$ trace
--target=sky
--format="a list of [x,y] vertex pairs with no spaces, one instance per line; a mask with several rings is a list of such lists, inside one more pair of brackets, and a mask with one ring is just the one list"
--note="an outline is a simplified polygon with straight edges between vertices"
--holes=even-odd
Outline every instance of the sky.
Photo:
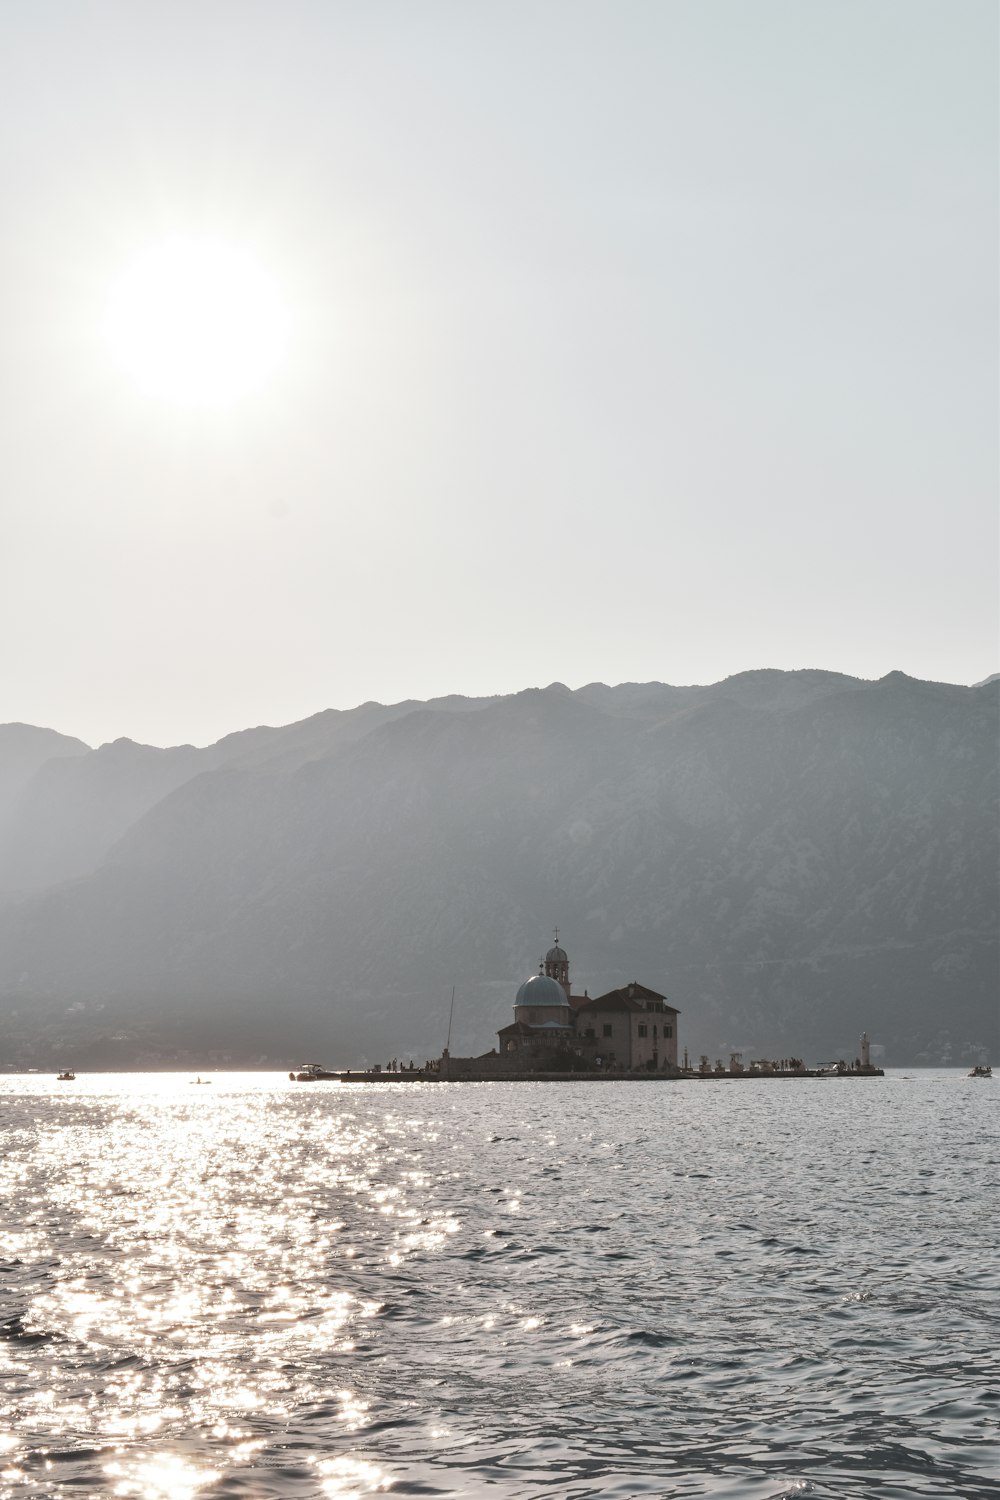
[[552,682],[711,682],[753,667],[812,668],[972,683],[998,670],[998,12],[992,0],[167,0],[7,0],[0,10],[0,327],[0,720],[41,724],[96,744],[122,736],[156,744],[208,743],[233,730],[376,700],[507,693]]

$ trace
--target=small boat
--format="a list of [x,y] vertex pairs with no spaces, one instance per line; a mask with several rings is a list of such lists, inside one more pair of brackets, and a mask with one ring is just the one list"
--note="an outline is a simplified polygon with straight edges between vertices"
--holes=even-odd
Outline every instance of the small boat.
[[75,1081],[76,1077],[75,1073],[71,1070],[62,1070],[57,1076],[57,1081]]
[[976,1064],[967,1076],[971,1078],[992,1078],[992,1069],[991,1065],[980,1065]]
[[339,1079],[340,1074],[326,1069],[323,1065],[316,1063],[306,1063],[300,1065],[298,1071],[289,1071],[289,1081],[310,1082]]
[[211,1084],[212,1080],[208,1079],[202,1080],[199,1075],[195,1080],[188,1081],[193,1085],[204,1085]]

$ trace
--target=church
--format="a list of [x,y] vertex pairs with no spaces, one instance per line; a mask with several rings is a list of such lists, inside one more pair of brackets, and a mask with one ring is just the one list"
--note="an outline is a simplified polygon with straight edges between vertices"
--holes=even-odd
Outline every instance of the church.
[[670,1073],[677,1071],[677,1009],[668,1004],[665,996],[634,981],[598,997],[573,994],[567,951],[559,945],[557,928],[554,946],[549,949],[538,973],[526,980],[516,992],[513,1022],[498,1031],[500,1058],[517,1072],[567,1071],[596,1071]]

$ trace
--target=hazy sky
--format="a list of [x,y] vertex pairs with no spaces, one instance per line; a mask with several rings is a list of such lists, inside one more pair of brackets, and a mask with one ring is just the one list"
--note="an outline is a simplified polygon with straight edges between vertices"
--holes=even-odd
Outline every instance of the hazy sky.
[[819,666],[876,678],[889,670],[966,683],[998,670],[998,12],[993,0],[167,0],[94,3],[6,0],[0,11],[2,665],[0,719],[45,724],[88,740],[209,741],[232,729],[377,699],[505,692],[558,680],[709,682],[746,668]]

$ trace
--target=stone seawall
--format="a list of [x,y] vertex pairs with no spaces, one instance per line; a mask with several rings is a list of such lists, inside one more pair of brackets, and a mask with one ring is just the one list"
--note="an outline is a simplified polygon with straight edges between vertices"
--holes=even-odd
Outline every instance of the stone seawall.
[[711,1072],[617,1072],[609,1070],[569,1072],[519,1072],[496,1070],[456,1069],[445,1073],[437,1070],[407,1070],[379,1072],[350,1071],[336,1075],[341,1083],[478,1083],[487,1082],[542,1083],[620,1082],[675,1083],[749,1082],[806,1079],[818,1080],[884,1077],[884,1071],[878,1068],[850,1069],[842,1072],[819,1069],[805,1069],[793,1071]]

